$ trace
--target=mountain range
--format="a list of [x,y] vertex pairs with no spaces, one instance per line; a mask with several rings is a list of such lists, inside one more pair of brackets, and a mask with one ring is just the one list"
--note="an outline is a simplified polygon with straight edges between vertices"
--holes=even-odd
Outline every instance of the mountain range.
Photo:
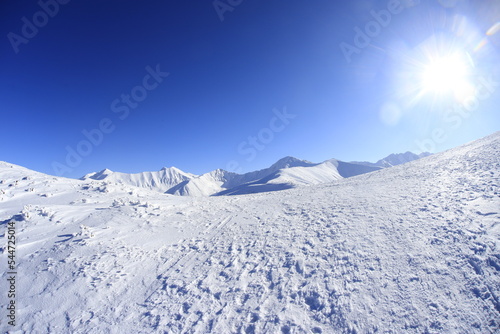
[[331,182],[340,179],[367,173],[413,161],[429,155],[431,153],[423,153],[419,155],[409,152],[398,154],[392,154],[374,163],[366,162],[344,162],[333,158],[320,163],[314,163],[289,156],[282,158],[268,168],[243,174],[239,174],[220,169],[199,175],[184,172],[176,167],[164,168],[156,172],[145,172],[133,174],[114,172],[108,169],[85,175],[80,179],[85,180],[96,180],[135,186],[174,195],[185,196],[206,196],[237,195],[282,190],[301,186]]

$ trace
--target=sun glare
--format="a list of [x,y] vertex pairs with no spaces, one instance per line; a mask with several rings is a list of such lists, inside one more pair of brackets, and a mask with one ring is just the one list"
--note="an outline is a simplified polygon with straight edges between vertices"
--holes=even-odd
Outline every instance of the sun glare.
[[464,90],[471,86],[468,82],[468,78],[470,65],[464,58],[457,54],[455,54],[434,59],[428,64],[424,68],[422,76],[422,86],[425,91],[440,94],[454,93],[456,95],[464,92]]

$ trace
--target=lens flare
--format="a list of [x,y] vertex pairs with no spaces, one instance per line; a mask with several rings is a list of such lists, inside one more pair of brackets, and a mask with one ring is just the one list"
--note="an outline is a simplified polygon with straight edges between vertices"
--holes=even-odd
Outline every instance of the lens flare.
[[468,81],[469,71],[471,67],[467,58],[458,54],[453,54],[451,55],[438,57],[432,60],[424,67],[421,80],[421,84],[425,92],[431,92],[437,94],[446,94],[450,93],[459,94],[464,91],[464,87],[469,87]]

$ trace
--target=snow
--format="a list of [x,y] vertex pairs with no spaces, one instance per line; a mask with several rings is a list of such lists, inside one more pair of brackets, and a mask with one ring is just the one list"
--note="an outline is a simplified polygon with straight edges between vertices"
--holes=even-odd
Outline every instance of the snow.
[[306,185],[328,182],[344,177],[349,177],[377,170],[381,168],[344,162],[333,159],[318,164],[288,156],[281,159],[268,168],[243,174],[239,174],[218,169],[199,176],[184,172],[174,167],[164,168],[158,172],[146,172],[135,174],[117,173],[106,169],[100,172],[87,174],[81,180],[94,180],[125,184],[180,196],[194,196],[231,195],[275,191]]
[[374,167],[379,167],[383,168],[390,167],[402,164],[432,155],[428,152],[424,152],[417,155],[417,154],[410,152],[404,152],[406,153],[391,154],[384,158],[379,160],[375,163],[367,162],[352,162],[350,163]]
[[117,172],[113,172],[109,169],[105,169],[99,172],[88,174],[82,177],[83,181],[90,179],[95,180],[104,180],[109,182],[120,183],[148,189],[152,189],[157,191],[164,192],[183,182],[197,177],[197,175],[186,173],[174,167],[167,168],[165,167],[157,172],[145,172],[134,174],[130,174]]
[[[17,216],[18,297],[17,326],[10,329],[2,319],[2,332],[17,333],[424,333],[496,333],[500,324],[500,132],[455,149],[401,165],[347,178],[275,192],[236,196],[182,197],[108,180],[74,180],[49,176],[0,161],[0,215],[2,239],[1,264],[7,263],[5,223]],[[306,165],[277,170],[272,182],[289,182],[288,178],[310,180]],[[318,169],[339,168],[331,161],[314,166]],[[2,314],[6,313],[4,293],[1,305]]]

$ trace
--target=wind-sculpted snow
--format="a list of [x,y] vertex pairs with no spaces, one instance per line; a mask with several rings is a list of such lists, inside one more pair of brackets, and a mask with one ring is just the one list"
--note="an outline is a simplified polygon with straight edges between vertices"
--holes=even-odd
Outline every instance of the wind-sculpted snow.
[[[111,182],[54,178],[5,163],[0,164],[0,222],[21,214],[23,220],[18,222],[18,332],[29,333],[496,333],[500,325],[500,132],[488,137],[455,149],[406,164],[328,183],[270,193],[212,197],[180,197]],[[7,263],[5,253],[0,260]]]

